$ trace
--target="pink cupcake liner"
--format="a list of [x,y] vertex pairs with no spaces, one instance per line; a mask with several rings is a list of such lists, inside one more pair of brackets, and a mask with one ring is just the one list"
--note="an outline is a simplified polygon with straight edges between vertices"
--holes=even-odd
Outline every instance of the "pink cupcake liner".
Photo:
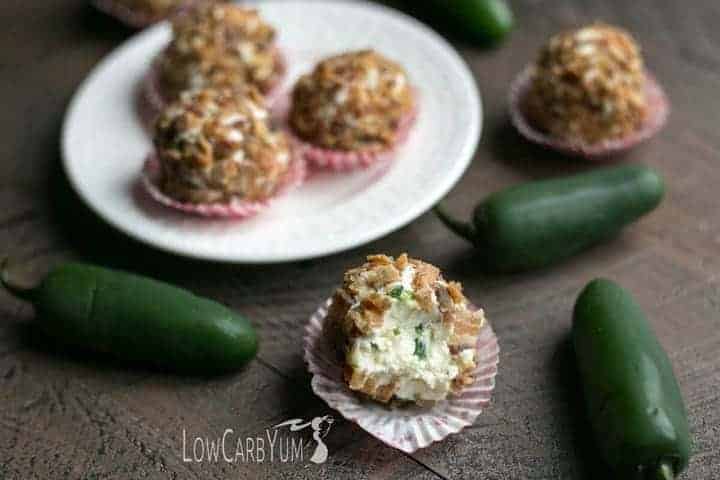
[[531,124],[524,111],[524,102],[532,84],[532,67],[528,66],[516,77],[511,86],[509,97],[510,116],[513,124],[520,134],[530,141],[558,151],[567,155],[583,157],[589,160],[602,161],[608,161],[613,154],[623,153],[650,138],[662,129],[666,122],[670,111],[669,101],[664,91],[652,74],[646,71],[646,94],[648,109],[646,119],[638,130],[620,139],[608,140],[592,144],[587,144],[580,142],[572,142],[556,138],[540,131]]
[[235,199],[225,203],[209,203],[199,204],[175,200],[164,193],[158,186],[160,175],[160,163],[152,153],[146,160],[142,171],[141,182],[148,194],[156,201],[170,208],[188,213],[205,217],[236,219],[247,218],[255,215],[269,206],[272,199],[277,197],[302,184],[306,177],[307,171],[305,163],[300,157],[293,155],[287,175],[272,198],[259,201],[251,201]]
[[491,325],[486,321],[479,335],[477,349],[478,364],[475,370],[475,381],[461,392],[431,406],[422,407],[415,405],[398,407],[379,403],[364,398],[349,389],[343,378],[343,367],[331,342],[324,333],[324,325],[332,299],[328,299],[311,317],[305,330],[304,345],[304,357],[312,376],[312,390],[331,407],[339,412],[346,419],[356,423],[363,429],[384,443],[407,453],[412,453],[471,425],[490,402],[499,364],[499,346]]
[[[163,53],[161,53],[152,63],[148,72],[142,82],[141,89],[141,103],[140,114],[145,125],[149,127],[172,100],[163,91],[160,80],[159,67],[159,61]],[[287,71],[287,61],[285,55],[278,49],[276,49],[276,57],[279,65],[279,69],[275,77],[272,81],[272,85],[265,96],[268,105],[272,103],[278,94],[279,88]]]
[[[140,12],[135,11],[123,4],[115,0],[92,0],[95,7],[108,15],[114,17],[131,28],[141,29],[159,21],[168,16],[155,16]],[[191,0],[186,3],[191,3]]]
[[397,150],[407,139],[417,118],[418,110],[415,108],[402,119],[398,129],[398,135],[395,143],[391,148],[381,151],[344,151],[324,148],[316,146],[297,137],[286,122],[286,129],[294,143],[310,166],[319,169],[327,169],[339,172],[353,170],[359,168],[366,168],[376,163],[387,161],[393,158]]

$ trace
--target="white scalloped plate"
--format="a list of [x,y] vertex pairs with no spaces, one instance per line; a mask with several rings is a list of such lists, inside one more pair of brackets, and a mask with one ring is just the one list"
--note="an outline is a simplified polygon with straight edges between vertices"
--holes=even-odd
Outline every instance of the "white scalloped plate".
[[402,63],[419,93],[420,116],[409,139],[391,163],[352,173],[315,175],[300,188],[275,201],[271,207],[253,219],[236,221],[194,218],[152,203],[138,186],[144,158],[151,149],[151,142],[136,112],[137,90],[154,56],[167,44],[170,34],[169,26],[164,22],[135,36],[101,62],[80,87],[67,112],[62,134],[62,153],[66,175],[81,198],[103,219],[127,235],[161,249],[189,257],[239,263],[271,263],[311,258],[338,252],[372,241],[405,225],[429,209],[451,189],[469,165],[481,133],[481,100],[472,76],[464,62],[447,42],[423,24],[397,11],[373,4],[315,1],[268,1],[257,4],[263,16],[279,30],[279,45],[288,58],[289,70],[285,88],[323,57],[343,51],[370,47]]

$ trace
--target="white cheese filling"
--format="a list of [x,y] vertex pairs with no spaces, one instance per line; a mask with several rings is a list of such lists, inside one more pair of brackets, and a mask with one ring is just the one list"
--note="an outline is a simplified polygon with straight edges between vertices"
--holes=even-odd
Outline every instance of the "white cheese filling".
[[[365,337],[357,338],[349,350],[347,360],[351,366],[369,376],[380,386],[397,381],[398,385],[395,395],[399,399],[411,401],[418,400],[440,400],[445,398],[452,388],[452,383],[461,369],[452,357],[447,344],[450,333],[443,324],[440,313],[436,307],[430,312],[423,311],[413,298],[412,282],[415,272],[411,266],[402,271],[401,282],[387,286],[385,293],[392,297],[392,305],[384,314],[382,326]],[[465,364],[465,359],[459,358],[460,363]]]

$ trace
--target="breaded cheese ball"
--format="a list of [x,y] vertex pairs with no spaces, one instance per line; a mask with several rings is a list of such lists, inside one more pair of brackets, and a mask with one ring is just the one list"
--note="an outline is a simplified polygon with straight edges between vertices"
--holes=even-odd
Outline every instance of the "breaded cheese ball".
[[156,123],[154,139],[156,154],[162,173],[160,187],[165,194],[179,201],[195,203],[227,202],[234,200],[263,200],[275,194],[288,172],[291,157],[289,143],[284,133],[272,130],[269,124],[269,114],[263,105],[263,98],[253,87],[247,87],[241,91],[206,89],[184,92],[180,99],[166,108]]
[[243,7],[232,3],[219,3],[203,1],[173,20],[173,37],[169,45],[160,57],[159,68],[159,79],[162,90],[169,99],[175,99],[183,90],[213,87],[236,89],[250,84],[265,94],[274,87],[282,73],[284,66],[275,44],[276,30],[262,19],[257,10]]
[[289,122],[295,134],[303,140],[319,147],[344,151],[382,151],[390,148],[397,142],[403,126],[415,109],[412,89],[406,72],[400,65],[371,50],[363,50],[333,56],[320,62],[312,72],[301,77],[296,84],[292,93],[292,104],[289,116]]
[[477,339],[484,320],[483,310],[474,309],[463,294],[460,283],[446,281],[437,267],[403,254],[396,259],[383,255],[370,255],[365,264],[345,272],[343,286],[335,293],[329,312],[330,334],[334,336],[344,362],[345,379],[349,388],[383,403],[395,400],[403,402],[428,403],[442,400],[472,383],[476,360]]
[[558,34],[552,37],[541,51],[533,72],[532,86],[527,99],[526,110],[531,120],[538,128],[555,137],[566,140],[591,144],[607,140],[622,138],[638,129],[645,119],[647,108],[645,91],[646,81],[643,59],[638,45],[629,33],[614,26],[598,23]]

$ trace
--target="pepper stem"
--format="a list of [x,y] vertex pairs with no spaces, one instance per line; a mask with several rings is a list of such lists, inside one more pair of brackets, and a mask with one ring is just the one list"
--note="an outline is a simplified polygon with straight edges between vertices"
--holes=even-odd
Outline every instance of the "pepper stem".
[[12,279],[10,277],[8,270],[9,258],[5,257],[0,264],[0,282],[4,288],[17,297],[27,301],[32,301],[32,296],[33,288],[21,285]]
[[647,480],[675,480],[675,472],[673,466],[671,462],[667,460],[661,460],[655,469],[648,470]]
[[456,219],[449,214],[441,204],[437,204],[434,208],[435,213],[444,224],[452,231],[458,235],[473,243],[475,242],[475,230],[473,225],[469,222],[463,222]]

